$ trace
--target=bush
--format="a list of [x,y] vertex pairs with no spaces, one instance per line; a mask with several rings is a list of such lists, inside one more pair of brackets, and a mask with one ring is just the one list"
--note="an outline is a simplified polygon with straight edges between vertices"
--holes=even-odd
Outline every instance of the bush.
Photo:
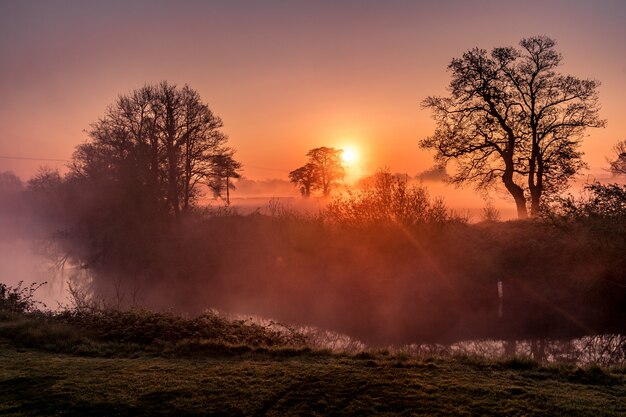
[[20,281],[16,287],[12,287],[0,282],[0,310],[4,310],[23,313],[35,311],[39,305],[45,307],[44,304],[34,299],[34,294],[38,288],[39,288],[47,283],[33,283],[23,288],[23,281]]

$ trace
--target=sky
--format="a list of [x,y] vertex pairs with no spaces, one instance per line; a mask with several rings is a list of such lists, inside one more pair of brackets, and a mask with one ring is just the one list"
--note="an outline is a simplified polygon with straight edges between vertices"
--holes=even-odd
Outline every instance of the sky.
[[[605,129],[589,130],[583,149],[590,167],[587,176],[606,176],[606,158],[615,142],[626,138],[626,47],[626,0],[462,1],[252,1],[56,1],[0,0],[0,171],[12,170],[25,180],[42,165],[62,169],[75,146],[87,140],[85,131],[119,95],[162,80],[195,88],[214,113],[221,117],[230,142],[244,166],[244,175],[251,179],[287,178],[288,172],[304,164],[306,151],[318,146],[353,147],[359,152],[358,174],[367,174],[382,168],[414,175],[433,166],[432,153],[418,148],[419,140],[433,133],[435,126],[428,113],[419,103],[429,95],[445,95],[450,76],[446,68],[451,59],[474,47],[516,46],[521,38],[543,34],[554,38],[564,58],[563,73],[600,80],[601,116],[609,121]],[[9,159],[5,157],[44,158],[52,161]]]

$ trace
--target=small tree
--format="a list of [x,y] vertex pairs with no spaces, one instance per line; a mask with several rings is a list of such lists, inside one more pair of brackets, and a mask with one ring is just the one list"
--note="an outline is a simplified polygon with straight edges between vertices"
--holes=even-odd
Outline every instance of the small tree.
[[613,148],[614,158],[609,160],[611,172],[615,175],[626,175],[626,140],[618,142]]
[[335,185],[345,177],[345,170],[341,163],[342,150],[328,147],[321,147],[310,150],[307,154],[309,162],[302,167],[290,172],[289,176],[291,182],[300,187],[301,192],[303,196],[308,197],[312,189],[320,189],[324,196],[328,196]]
[[586,128],[604,126],[605,122],[599,118],[598,93],[599,81],[583,80],[556,72],[562,60],[561,55],[555,51],[555,41],[546,37],[538,36],[520,40],[521,49],[510,47],[494,48],[489,55],[486,50],[475,48],[452,60],[448,68],[452,74],[449,97],[428,97],[422,105],[431,110],[437,125],[434,135],[421,141],[421,147],[436,150],[436,159],[443,164],[451,160],[457,161],[458,170],[452,181],[458,183],[473,182],[480,190],[495,186],[500,180],[515,201],[519,218],[527,217],[529,201],[532,214],[537,216],[544,196],[558,193],[566,187],[569,180],[584,166],[579,146]]
[[213,168],[209,178],[208,185],[212,190],[215,197],[221,197],[223,191],[226,190],[226,201],[227,205],[230,205],[230,189],[237,189],[231,180],[241,178],[241,174],[238,172],[242,169],[242,164],[233,159],[233,151],[213,156]]

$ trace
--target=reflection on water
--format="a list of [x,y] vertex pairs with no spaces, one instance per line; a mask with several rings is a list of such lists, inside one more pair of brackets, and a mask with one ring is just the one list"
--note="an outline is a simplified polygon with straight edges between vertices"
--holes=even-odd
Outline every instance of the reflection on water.
[[[370,350],[377,351],[386,351],[393,354],[402,354],[416,357],[449,356],[476,356],[492,359],[514,356],[531,358],[545,364],[563,363],[581,366],[590,365],[600,365],[605,366],[626,365],[626,335],[597,335],[568,340],[537,339],[533,341],[471,340],[455,343],[450,345],[418,343],[400,346],[372,346],[348,335],[312,326],[290,327],[265,318],[256,316],[228,315],[221,314],[227,318],[243,320],[278,331],[290,332],[295,330],[305,336],[308,344],[319,349],[326,349],[337,352],[357,353]],[[220,314],[217,310],[212,312]]]
[[[436,356],[475,355],[492,359],[514,354],[520,356],[532,358],[545,363],[565,363],[579,365],[626,365],[626,335],[617,334],[588,336],[570,340],[557,340],[547,339],[514,341],[486,340],[473,340],[460,342],[450,345],[417,343],[401,346],[386,346],[382,348],[392,353],[400,353],[412,356]],[[9,241],[0,241],[0,281],[14,287],[22,280],[24,287],[34,282],[38,283],[47,282],[36,294],[36,298],[41,301],[51,310],[93,303],[90,291],[92,280],[88,270],[70,262],[67,258],[59,255],[49,243],[22,239],[16,239]],[[282,326],[287,331],[295,330],[305,335],[309,343],[314,347],[340,352],[360,352],[365,350],[381,348],[381,346],[370,346],[363,342],[347,335],[311,326],[294,327]],[[276,330],[282,328],[275,321],[247,315],[245,319]],[[241,318],[241,316],[231,316],[231,318]]]

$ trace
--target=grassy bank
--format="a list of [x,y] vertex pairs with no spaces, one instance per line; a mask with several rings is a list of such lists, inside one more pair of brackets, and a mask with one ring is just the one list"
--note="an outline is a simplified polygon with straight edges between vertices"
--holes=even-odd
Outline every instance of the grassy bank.
[[626,373],[618,369],[558,367],[542,368],[531,362],[519,361],[493,362],[464,358],[414,360],[380,355],[340,356],[301,355],[292,357],[272,357],[262,354],[246,354],[237,356],[104,358],[60,354],[21,348],[5,341],[0,344],[0,415],[14,416],[57,415],[157,416],[162,415],[190,416],[211,415],[571,415],[617,416],[626,414]]
[[229,320],[210,313],[194,318],[185,318],[171,314],[146,311],[90,310],[68,310],[56,313],[44,312],[14,302],[31,298],[4,297],[4,309],[0,309],[0,416],[75,416],[334,415],[564,415],[618,416],[626,414],[626,368],[576,367],[572,365],[543,366],[531,360],[516,358],[496,361],[470,357],[429,358],[390,354],[386,351],[340,354],[311,348],[304,337],[290,328],[273,324],[265,326],[237,320]]

